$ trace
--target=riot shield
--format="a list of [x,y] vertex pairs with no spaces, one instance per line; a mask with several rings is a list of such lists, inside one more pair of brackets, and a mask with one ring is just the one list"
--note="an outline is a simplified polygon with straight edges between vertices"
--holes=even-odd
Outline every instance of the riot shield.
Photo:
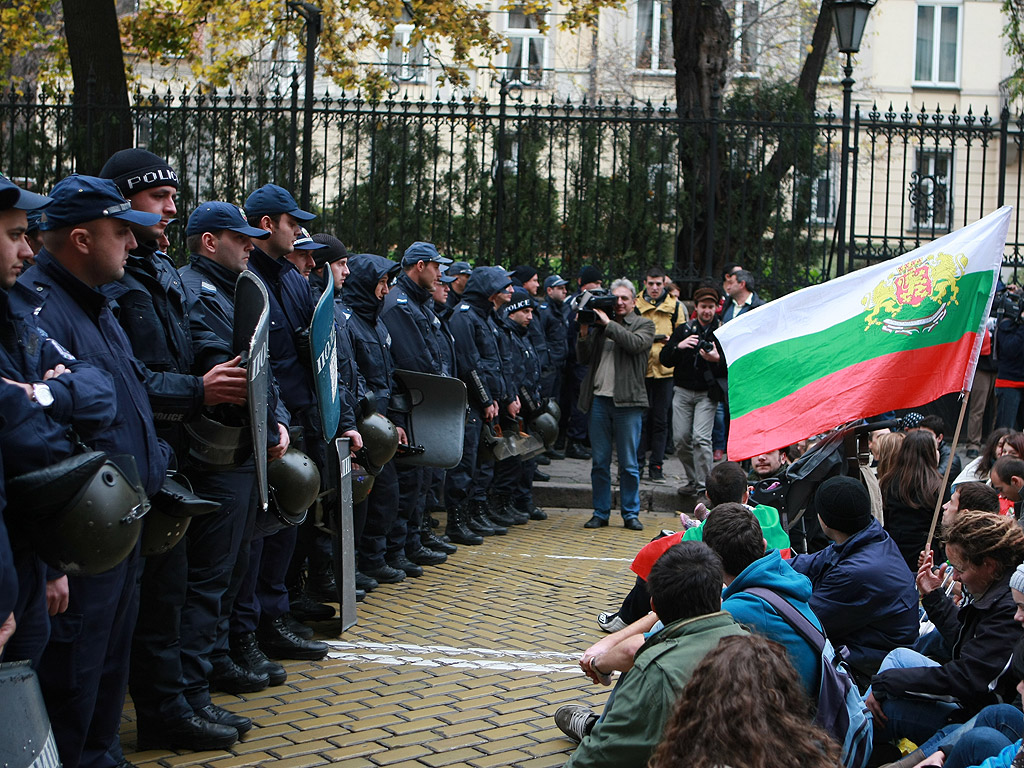
[[328,502],[328,509],[332,541],[332,558],[340,609],[341,628],[342,632],[354,625],[357,620],[355,592],[355,551],[352,490],[351,479],[352,467],[350,455],[350,444],[347,437],[334,441],[337,454],[337,463],[330,462],[339,468],[339,483],[337,496]]
[[406,370],[395,370],[396,389],[406,395],[407,407],[407,436],[410,445],[424,447],[424,452],[396,458],[397,463],[407,466],[420,466],[450,468],[457,466],[462,456],[467,403],[466,385],[460,379]]
[[233,351],[242,356],[242,363],[247,372],[248,400],[257,482],[261,507],[266,510],[269,499],[267,472],[268,394],[270,377],[269,360],[269,300],[267,292],[261,281],[252,272],[244,271],[237,278],[235,289],[233,340]]
[[330,442],[337,433],[340,417],[340,398],[338,384],[337,341],[334,317],[334,285],[332,280],[328,280],[324,291],[317,303],[310,326],[309,333],[311,362],[314,375],[321,424],[325,441]]
[[0,664],[0,765],[12,768],[47,768],[60,765],[60,759],[36,674],[31,668],[29,660]]

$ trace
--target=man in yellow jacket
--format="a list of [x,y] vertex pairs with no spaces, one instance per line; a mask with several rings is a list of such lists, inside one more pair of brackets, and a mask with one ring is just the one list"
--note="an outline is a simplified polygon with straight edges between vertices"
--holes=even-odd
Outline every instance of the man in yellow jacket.
[[666,447],[668,416],[673,394],[673,368],[662,366],[659,360],[659,354],[664,343],[678,324],[687,320],[685,308],[664,289],[668,279],[665,270],[656,265],[649,268],[645,277],[645,288],[643,294],[637,298],[636,308],[642,316],[651,320],[655,326],[655,340],[649,355],[645,382],[649,405],[643,424],[639,460],[641,474],[646,460],[649,468],[648,475],[651,480],[663,480],[663,463]]

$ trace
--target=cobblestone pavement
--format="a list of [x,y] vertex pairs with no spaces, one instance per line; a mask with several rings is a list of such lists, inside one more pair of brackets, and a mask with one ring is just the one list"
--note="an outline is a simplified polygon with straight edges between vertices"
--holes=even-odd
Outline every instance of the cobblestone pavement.
[[678,519],[667,513],[641,513],[646,531],[622,530],[620,518],[613,517],[610,527],[594,530],[581,529],[591,510],[547,509],[550,519],[512,528],[507,536],[486,538],[482,546],[461,548],[446,564],[427,569],[423,577],[380,587],[359,606],[359,623],[338,638],[336,621],[315,625],[318,638],[331,642],[331,655],[321,662],[287,662],[288,683],[248,696],[215,695],[216,704],[253,718],[257,726],[230,751],[179,754],[171,751],[133,752],[136,741],[134,714],[129,700],[121,736],[127,759],[140,767],[205,766],[224,768],[273,764],[277,768],[297,768],[341,761],[347,768],[366,766],[449,766],[542,768],[562,765],[574,746],[554,725],[552,715],[560,704],[578,701],[600,709],[609,690],[592,685],[575,665],[579,653],[602,636],[595,622],[596,613],[613,607],[633,582],[627,567],[636,551],[662,527],[675,528]]

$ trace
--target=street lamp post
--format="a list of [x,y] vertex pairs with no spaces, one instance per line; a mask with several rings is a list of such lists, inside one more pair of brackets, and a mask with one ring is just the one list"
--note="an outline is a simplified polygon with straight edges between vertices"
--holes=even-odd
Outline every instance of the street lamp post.
[[[868,15],[876,0],[833,0],[832,7],[833,24],[836,34],[838,50],[846,56],[844,64],[842,130],[840,187],[836,229],[838,245],[837,252],[837,275],[844,275],[847,269],[846,255],[847,193],[849,178],[850,132],[851,108],[853,77],[852,55],[858,52]],[[850,261],[850,271],[852,271],[852,251]]]

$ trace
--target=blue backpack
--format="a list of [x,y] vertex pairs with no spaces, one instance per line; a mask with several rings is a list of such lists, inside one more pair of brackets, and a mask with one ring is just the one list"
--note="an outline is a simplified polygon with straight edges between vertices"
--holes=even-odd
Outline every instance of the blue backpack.
[[866,707],[856,685],[843,660],[822,632],[785,599],[769,589],[754,587],[743,590],[762,599],[774,608],[776,613],[806,640],[811,647],[817,650],[821,658],[821,672],[816,707],[815,723],[833,736],[842,748],[841,759],[844,768],[864,768],[872,752],[873,740],[873,725],[871,713]]

